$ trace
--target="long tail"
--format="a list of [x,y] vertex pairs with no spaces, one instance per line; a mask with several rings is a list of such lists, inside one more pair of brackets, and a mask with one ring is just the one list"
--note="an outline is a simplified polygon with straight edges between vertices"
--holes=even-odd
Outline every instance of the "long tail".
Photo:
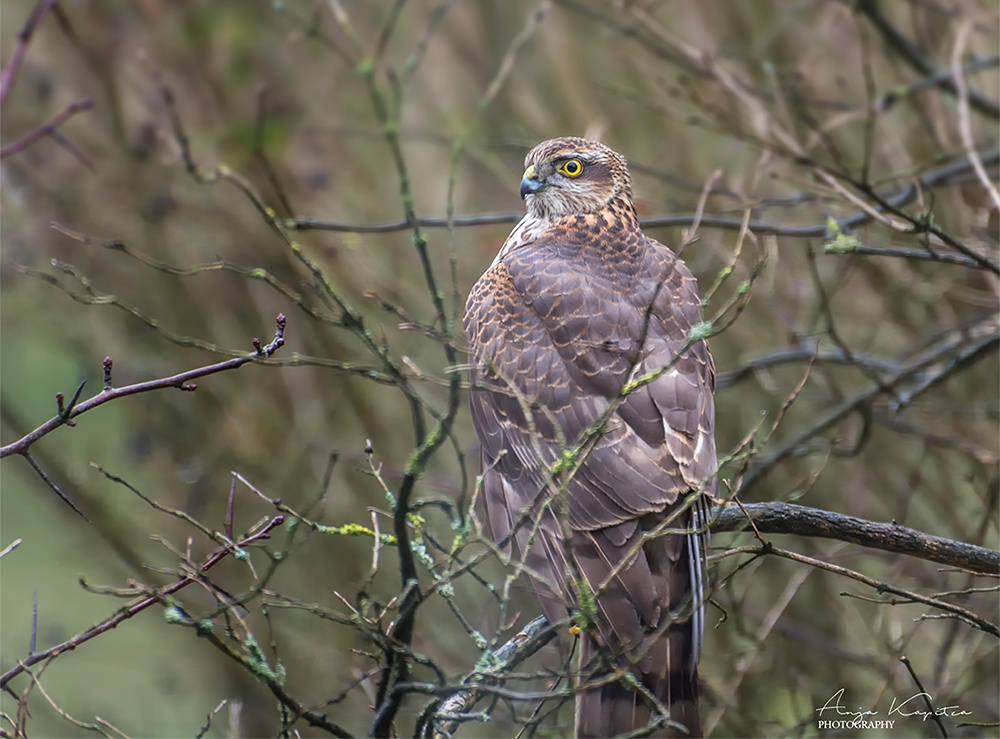
[[[669,712],[670,722],[684,725],[686,731],[670,726],[650,730],[649,737],[702,737],[699,709],[697,663],[702,639],[705,578],[704,559],[707,543],[703,535],[667,536],[650,542],[642,548],[653,578],[663,587],[659,594],[661,619],[675,617],[686,611],[688,615],[670,623],[661,622],[666,628],[654,629],[643,646],[642,655],[632,666],[632,673]],[[656,722],[659,716],[643,697],[624,682],[619,681],[578,693],[576,709],[576,737],[613,737],[635,731]],[[593,667],[598,660],[598,647],[589,639],[581,639],[581,665]],[[698,510],[692,517],[696,525],[702,521],[702,511]]]
[[[692,637],[689,623],[673,626],[652,646],[653,668],[647,674],[633,673],[642,683],[669,711],[670,721],[685,725],[687,731],[669,727],[653,730],[648,737],[702,737],[702,730],[700,721],[697,672],[691,670]],[[623,682],[615,682],[579,693],[576,704],[576,736],[597,738],[616,737],[650,725],[657,715],[640,695]],[[596,656],[594,646],[587,640],[581,640],[581,659],[586,663]]]

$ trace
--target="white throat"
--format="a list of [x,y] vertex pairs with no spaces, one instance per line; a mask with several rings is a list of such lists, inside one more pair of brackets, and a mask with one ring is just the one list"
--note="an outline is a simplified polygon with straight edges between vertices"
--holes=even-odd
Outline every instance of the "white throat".
[[529,212],[520,220],[507,238],[493,262],[491,266],[495,265],[499,262],[508,254],[514,250],[532,243],[537,240],[542,233],[552,226],[553,221],[547,218],[539,218]]

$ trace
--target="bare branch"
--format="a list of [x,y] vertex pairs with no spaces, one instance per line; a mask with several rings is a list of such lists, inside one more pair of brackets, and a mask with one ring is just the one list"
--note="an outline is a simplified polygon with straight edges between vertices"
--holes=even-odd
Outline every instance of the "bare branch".
[[967,623],[991,635],[1000,637],[1000,629],[994,624],[968,610],[947,602],[909,591],[886,582],[879,581],[849,569],[790,551],[779,549],[769,545],[762,545],[731,550],[726,554],[739,553],[748,553],[758,555],[774,555],[847,577],[863,583],[876,590],[879,594],[888,593],[902,597],[904,601],[883,601],[891,606],[901,603],[920,603],[944,610],[954,614]]
[[[914,201],[920,191],[944,185],[974,170],[976,164],[967,156],[929,171],[915,182],[884,198],[887,204],[895,208],[900,208]],[[284,220],[284,226],[291,230],[321,230],[356,233],[387,233],[408,230],[414,226],[408,219],[378,224],[352,224],[307,217]],[[658,228],[691,227],[697,223],[700,227],[737,231],[744,228],[744,219],[704,215],[699,220],[697,213],[646,217],[639,220],[644,229]],[[772,234],[780,236],[826,238],[830,232],[830,224],[782,224],[760,219],[751,219],[745,226],[756,235]],[[455,227],[467,227],[518,223],[524,213],[491,213],[456,217],[451,221]],[[835,220],[840,231],[847,232],[872,220],[871,214],[862,211]],[[415,219],[418,226],[424,228],[448,228],[448,218],[424,217]],[[984,167],[1000,164],[1000,148],[978,153],[978,158]],[[874,211],[881,212],[881,206],[875,206]]]
[[[911,556],[984,574],[1000,574],[1000,552],[986,548],[928,534],[894,523],[879,523],[842,514],[788,503],[752,503],[743,505],[757,529],[762,533],[794,535],[834,539],[884,551]],[[744,530],[750,523],[743,511],[733,506],[713,508],[710,513],[712,533]]]
[[15,80],[28,47],[35,31],[48,12],[56,5],[56,0],[39,0],[25,24],[19,31],[17,35],[17,43],[9,61],[0,76],[0,106],[5,102]]
[[[67,641],[43,651],[34,653],[19,661],[17,665],[0,676],[0,688],[4,688],[9,681],[33,665],[61,654],[73,650],[96,637],[113,629],[123,622],[144,611],[156,603],[197,581],[193,575],[183,578],[172,584],[157,590],[154,595],[140,599],[122,609],[115,615]],[[279,515],[269,521],[259,530],[236,542],[235,547],[224,547],[219,549],[201,565],[198,572],[206,572],[235,551],[246,547],[258,541],[269,539],[273,529],[284,523],[285,517]]]
[[94,103],[92,98],[88,97],[71,103],[62,111],[48,121],[27,134],[16,142],[0,148],[0,159],[6,158],[27,148],[42,138],[52,134],[69,119],[78,113],[86,111],[93,107]]
[[175,388],[186,391],[194,391],[197,385],[189,384],[191,380],[217,373],[238,368],[250,362],[271,356],[284,342],[285,316],[279,315],[277,319],[278,329],[272,342],[265,347],[259,346],[259,341],[255,339],[257,349],[252,353],[168,377],[104,391],[86,401],[72,406],[66,411],[54,417],[17,441],[0,448],[0,458],[15,454],[25,454],[32,444],[62,425],[68,425],[71,420],[103,404],[125,396],[167,388]]
[[[922,53],[915,43],[898,29],[882,13],[877,0],[860,0],[857,5],[858,10],[869,18],[889,45],[896,50],[908,64],[922,74],[939,80],[936,85],[957,95],[956,83],[952,75],[942,74]],[[974,93],[969,95],[969,103],[978,111],[996,120],[1000,120],[1000,104]]]

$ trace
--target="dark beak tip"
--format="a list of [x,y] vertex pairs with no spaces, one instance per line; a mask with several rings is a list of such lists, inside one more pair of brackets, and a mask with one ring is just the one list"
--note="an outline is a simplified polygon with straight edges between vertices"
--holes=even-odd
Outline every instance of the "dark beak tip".
[[541,184],[538,180],[534,180],[526,178],[521,180],[519,193],[522,200],[524,200],[527,195],[536,193],[539,189]]

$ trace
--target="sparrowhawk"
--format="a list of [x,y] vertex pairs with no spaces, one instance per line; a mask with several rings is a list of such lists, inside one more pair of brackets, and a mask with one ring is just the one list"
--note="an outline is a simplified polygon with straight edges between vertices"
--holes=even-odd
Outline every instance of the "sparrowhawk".
[[[581,664],[592,683],[618,671],[622,678],[590,689],[583,683],[576,699],[576,735],[606,738],[660,721],[657,702],[668,709],[670,720],[686,726],[689,734],[662,724],[656,735],[700,736],[697,665],[703,630],[705,526],[700,514],[717,494],[717,461],[714,434],[714,366],[707,342],[691,332],[702,320],[696,281],[684,263],[664,246],[642,234],[633,203],[626,159],[601,143],[579,138],[559,138],[539,144],[527,156],[520,191],[528,210],[470,294],[463,323],[470,340],[471,413],[482,448],[483,488],[487,524],[498,542],[509,536],[508,553],[528,566],[530,589],[551,624],[586,606],[581,600],[596,594],[594,628],[580,638]],[[657,700],[641,695],[625,669]]]

